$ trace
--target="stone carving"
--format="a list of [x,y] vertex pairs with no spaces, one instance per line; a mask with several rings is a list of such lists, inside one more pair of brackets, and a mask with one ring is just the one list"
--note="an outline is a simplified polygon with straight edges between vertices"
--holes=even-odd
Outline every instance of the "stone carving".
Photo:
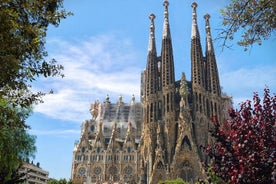
[[96,100],[91,106],[90,112],[92,116],[93,121],[94,120],[98,117],[99,109],[100,104],[98,100]]

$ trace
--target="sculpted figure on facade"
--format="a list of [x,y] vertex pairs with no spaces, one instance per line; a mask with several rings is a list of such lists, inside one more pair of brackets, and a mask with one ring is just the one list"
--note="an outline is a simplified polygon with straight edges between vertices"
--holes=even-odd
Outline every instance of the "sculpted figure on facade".
[[91,106],[90,112],[92,116],[93,121],[94,120],[98,117],[100,105],[100,103],[97,99]]

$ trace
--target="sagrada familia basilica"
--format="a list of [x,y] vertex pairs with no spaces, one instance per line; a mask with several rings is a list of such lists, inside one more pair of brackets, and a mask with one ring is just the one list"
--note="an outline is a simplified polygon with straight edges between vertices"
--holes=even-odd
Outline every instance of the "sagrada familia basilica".
[[169,21],[168,1],[164,1],[164,18],[162,40],[161,55],[156,52],[154,14],[150,14],[150,31],[146,67],[141,76],[141,102],[136,102],[134,95],[129,103],[125,103],[120,95],[117,102],[112,103],[108,95],[102,103],[97,101],[91,105],[90,111],[93,118],[82,123],[80,140],[74,145],[71,178],[75,183],[127,183],[156,184],[162,180],[181,178],[186,181],[192,183],[200,179],[207,178],[202,164],[209,161],[202,148],[212,141],[208,133],[211,126],[210,117],[215,116],[222,122],[227,116],[226,110],[231,106],[231,97],[224,95],[221,90],[218,71],[210,29],[210,15],[206,14],[204,18],[206,23],[206,50],[204,55],[203,53],[197,21],[196,2],[192,3],[191,62],[191,81],[187,81],[184,72],[179,80],[175,80],[173,49]]

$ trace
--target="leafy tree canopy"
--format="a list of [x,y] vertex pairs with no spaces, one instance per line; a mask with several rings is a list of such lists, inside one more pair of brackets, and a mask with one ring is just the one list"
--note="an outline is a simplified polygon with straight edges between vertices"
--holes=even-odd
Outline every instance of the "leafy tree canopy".
[[10,103],[16,106],[18,105],[26,107],[38,101],[43,93],[39,92],[35,93],[30,92],[31,82],[40,76],[48,77],[62,75],[61,71],[63,67],[57,64],[55,60],[46,61],[47,53],[44,46],[47,28],[50,25],[58,26],[61,20],[70,14],[64,10],[60,10],[62,7],[62,0],[1,0],[0,5],[0,20],[1,24],[0,31],[0,59],[1,63],[0,68],[0,97],[3,96],[8,99]]
[[246,51],[250,45],[251,47],[255,43],[261,45],[262,41],[268,38],[275,33],[276,23],[276,15],[275,17],[276,9],[276,4],[274,0],[245,0],[241,1],[237,0],[232,0],[230,4],[225,8],[221,11],[223,20],[223,24],[224,28],[221,32],[219,37],[223,39],[223,46],[227,46],[226,43],[227,40],[233,40],[235,34],[240,30],[242,34],[240,40],[238,41],[238,45],[243,46]]
[[59,180],[55,179],[51,179],[46,183],[49,184],[72,184],[74,183],[70,180],[67,181],[65,178],[63,178]]
[[159,181],[158,184],[188,184],[182,180],[184,179],[178,178],[175,180],[169,180],[163,181]]
[[5,99],[0,99],[0,110],[2,114],[0,116],[0,176],[0,183],[4,183],[10,181],[14,175],[15,171],[19,168],[22,163],[22,161],[28,159],[29,157],[33,157],[36,150],[35,143],[35,136],[29,135],[26,130],[27,126],[24,123],[29,114],[31,110],[22,108],[16,108],[9,104],[7,102]]
[[1,21],[0,31],[0,120],[0,183],[7,183],[11,181],[16,181],[12,178],[13,174],[18,168],[23,160],[33,155],[35,151],[35,137],[28,134],[27,129],[29,128],[25,123],[26,118],[30,115],[32,105],[40,101],[45,92],[31,92],[31,83],[39,77],[45,77],[62,76],[61,72],[63,67],[57,63],[54,59],[47,61],[47,53],[44,46],[45,42],[46,32],[49,25],[58,26],[61,20],[71,14],[62,9],[62,0],[0,0],[0,23]]
[[269,89],[264,89],[264,97],[262,101],[257,93],[254,94],[253,103],[249,100],[241,104],[240,110],[236,110],[231,109],[229,112],[230,119],[222,125],[214,118],[214,128],[211,132],[215,140],[215,143],[207,149],[207,154],[211,157],[212,161],[211,167],[215,174],[222,179],[231,183],[276,183],[276,150],[275,152],[276,144],[276,95],[271,97],[270,94]]

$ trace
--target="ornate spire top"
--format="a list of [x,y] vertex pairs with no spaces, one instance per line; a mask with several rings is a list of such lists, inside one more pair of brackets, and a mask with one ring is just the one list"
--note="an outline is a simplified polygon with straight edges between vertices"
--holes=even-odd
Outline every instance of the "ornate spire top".
[[155,27],[154,22],[155,16],[153,13],[149,15],[149,19],[151,20],[150,31],[150,35],[148,47],[148,51],[153,51],[155,48],[155,40],[154,42],[155,38]]
[[164,14],[165,18],[168,18],[168,10],[169,2],[168,1],[164,1],[163,4],[163,5],[165,8]]
[[191,6],[193,9],[194,11],[196,9],[198,5],[196,4],[198,3],[194,2],[191,4]]
[[151,21],[150,29],[150,33],[151,37],[155,38],[154,37],[154,30],[155,32],[154,20],[156,16],[152,13],[153,14],[150,14],[149,18]]
[[196,2],[194,2],[191,4],[192,10],[193,8],[192,19],[192,38],[198,35],[197,32],[198,32],[197,29],[198,29],[197,26],[197,17],[196,10],[197,6],[198,6]]
[[149,20],[150,19],[152,24],[154,24],[154,19],[156,18],[155,14],[151,13],[149,16]]
[[210,35],[210,22],[209,24],[210,15],[209,14],[206,14],[205,13],[204,18],[206,22],[206,31],[207,35]]
[[208,25],[209,23],[210,15],[209,14],[205,14],[204,17],[205,20],[208,21]]
[[206,29],[207,43],[207,51],[211,51],[213,50],[212,41],[210,27],[209,18],[210,20],[210,15],[208,14],[207,13],[204,17],[204,18],[206,22]]
[[164,12],[164,18],[163,33],[163,38],[170,37],[169,23],[168,18],[168,9],[169,3],[168,1],[164,1],[163,5],[165,9]]
[[197,24],[197,17],[196,10],[197,6],[198,6],[196,2],[193,2],[191,5],[191,6],[193,10],[192,16],[193,24]]

